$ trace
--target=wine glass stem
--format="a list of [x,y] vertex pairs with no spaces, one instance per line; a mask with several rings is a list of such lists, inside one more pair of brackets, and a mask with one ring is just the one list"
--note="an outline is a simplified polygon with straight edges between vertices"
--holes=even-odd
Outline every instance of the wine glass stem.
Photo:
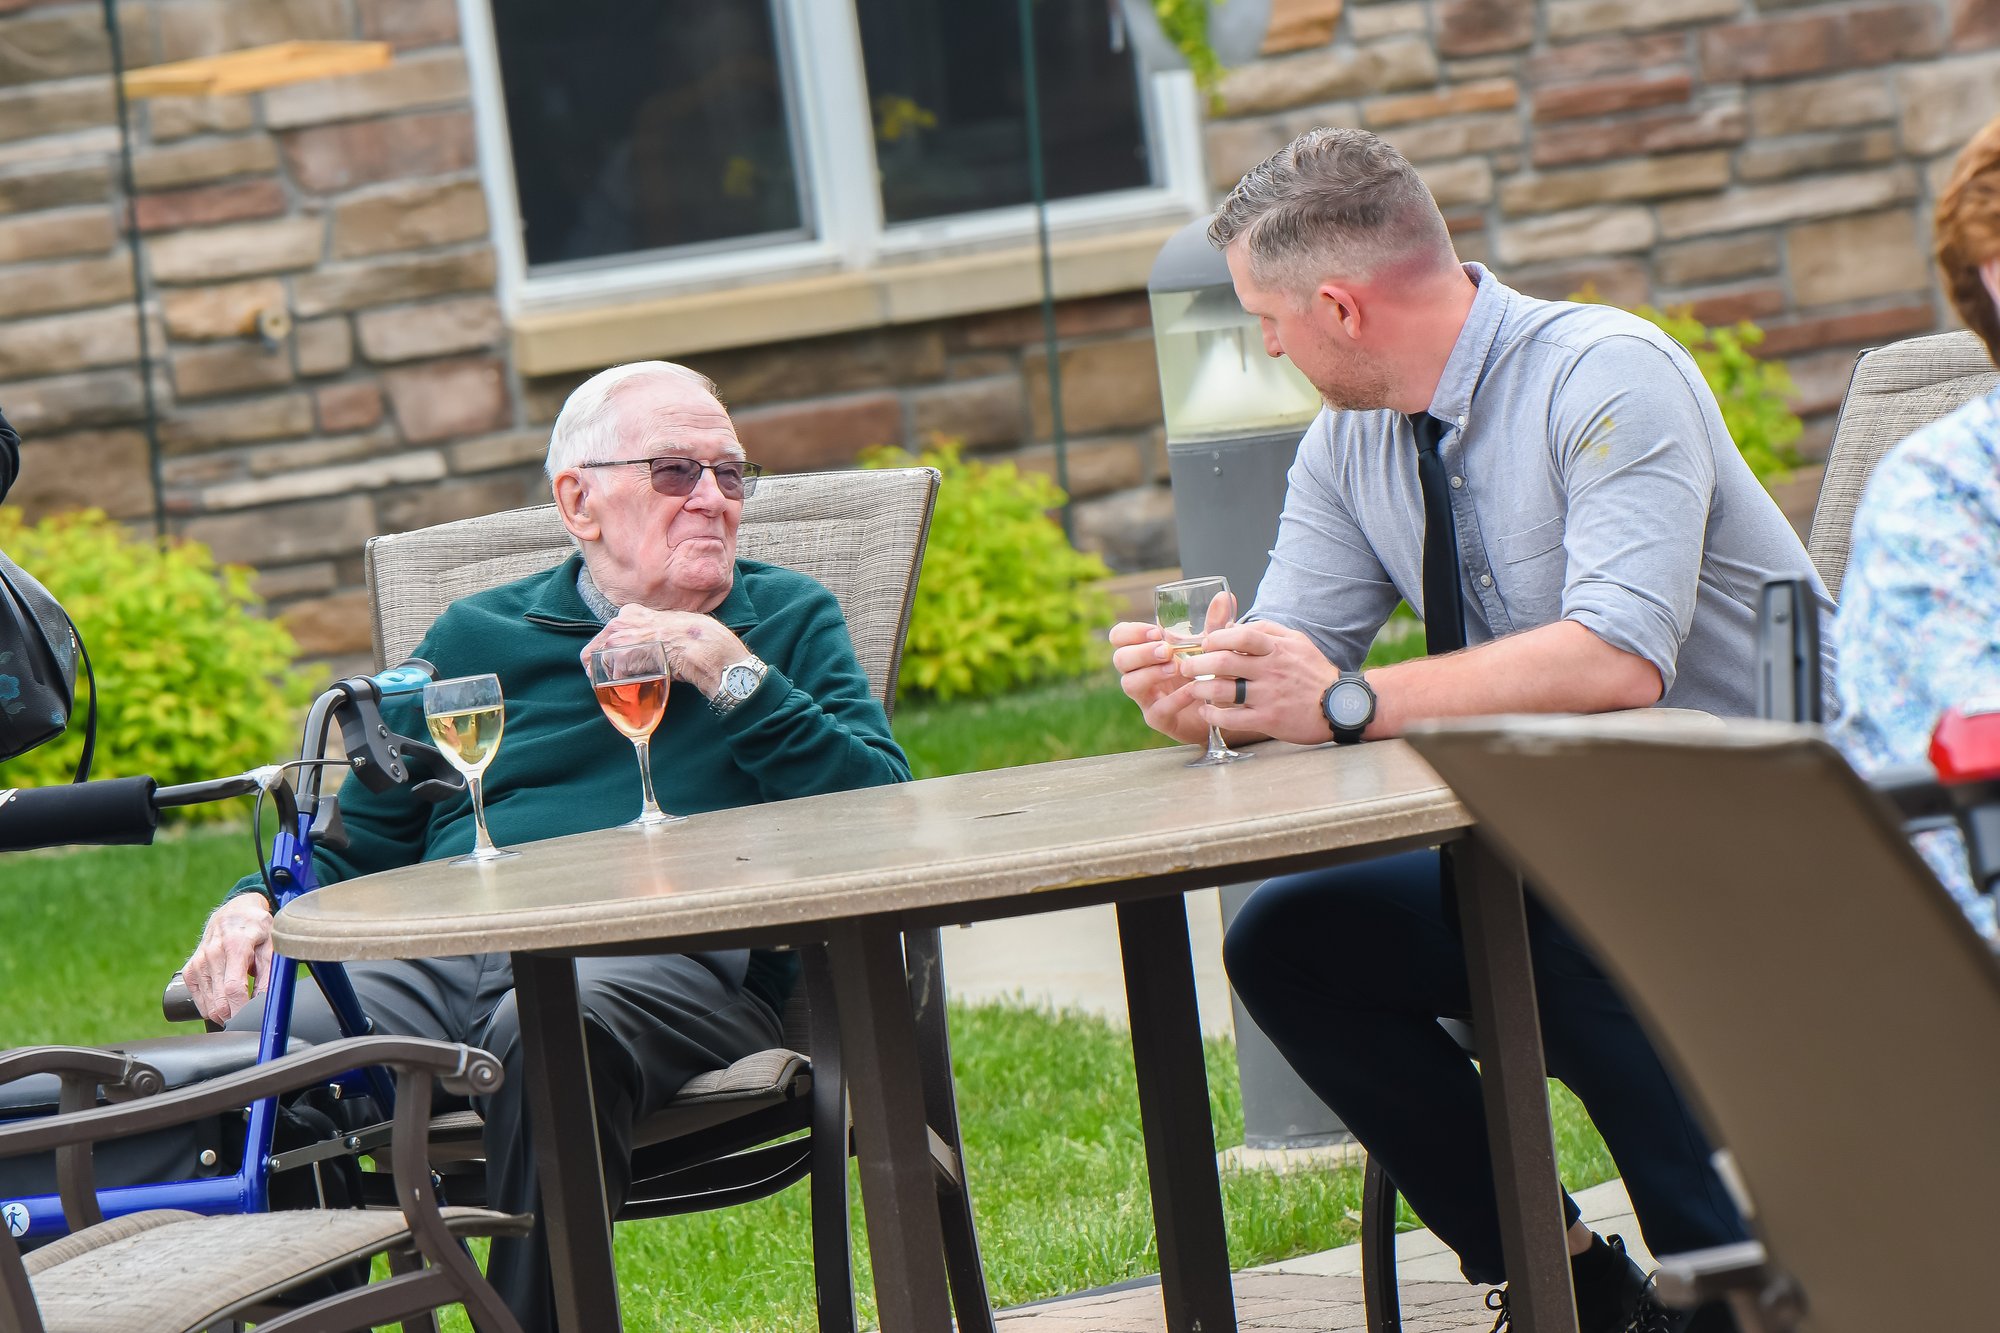
[[484,813],[483,802],[483,788],[481,775],[473,774],[468,776],[474,810],[476,830],[475,854],[497,850],[490,836]]
[[650,735],[634,740],[638,763],[642,779],[643,795],[642,816],[664,814],[656,800],[650,769]]
[[1219,756],[1227,750],[1220,727],[1212,724],[1209,729],[1206,758]]

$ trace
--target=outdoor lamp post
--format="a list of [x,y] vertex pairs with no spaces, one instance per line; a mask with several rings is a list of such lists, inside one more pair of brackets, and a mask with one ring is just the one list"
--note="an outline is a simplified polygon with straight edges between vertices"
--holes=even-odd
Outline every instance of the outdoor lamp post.
[[[1238,302],[1224,257],[1206,241],[1207,217],[1179,230],[1161,250],[1148,278],[1182,570],[1185,577],[1224,574],[1245,610],[1252,604],[1278,529],[1288,470],[1303,432],[1322,406],[1318,393],[1289,360],[1267,356],[1260,324]],[[1232,995],[1248,1149],[1308,1149],[1351,1139],[1338,1120],[1301,1081]],[[1255,884],[1222,887],[1223,920],[1231,922]]]

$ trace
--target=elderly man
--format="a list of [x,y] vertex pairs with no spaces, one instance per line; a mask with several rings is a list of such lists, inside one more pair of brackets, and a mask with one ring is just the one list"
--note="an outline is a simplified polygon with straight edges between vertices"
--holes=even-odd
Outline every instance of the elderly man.
[[[1664,703],[1742,717],[1753,712],[1755,597],[1764,578],[1813,576],[1801,544],[1740,457],[1692,358],[1648,323],[1614,309],[1529,299],[1457,255],[1424,183],[1394,148],[1362,131],[1314,130],[1251,171],[1219,209],[1209,238],[1225,252],[1241,304],[1261,320],[1269,355],[1289,355],[1328,403],[1299,446],[1275,548],[1249,623],[1208,633],[1205,653],[1176,664],[1153,626],[1122,624],[1112,634],[1124,686],[1154,728],[1192,744],[1213,721],[1242,741],[1344,742],[1394,736],[1416,720],[1466,714],[1602,711]],[[1420,1216],[1453,1246],[1470,1281],[1505,1280],[1478,1074],[1434,1019],[1470,1012],[1461,939],[1437,851],[1267,882],[1234,921],[1225,945],[1229,975],[1262,1029],[1387,1169]],[[1585,950],[1531,901],[1531,933],[1549,1069],[1579,1094],[1616,1156],[1651,1248],[1672,1253],[1742,1239],[1742,1222],[1709,1165],[1705,1140],[1627,1008]],[[1569,1202],[1570,1246],[1583,1333],[1603,1333],[1665,1321],[1634,1263],[1582,1225]],[[1424,612],[1432,657],[1362,673],[1367,646],[1400,597]],[[1699,1327],[1728,1327],[1720,1308],[1701,1314]]]
[[[675,762],[655,768],[662,804],[680,814],[908,780],[910,771],[868,686],[834,597],[807,576],[736,556],[741,506],[757,478],[709,381],[679,366],[653,361],[606,370],[573,392],[553,430],[546,464],[555,502],[579,552],[552,570],[454,602],[416,650],[445,676],[495,672],[507,698],[507,741],[485,779],[489,820],[503,843],[602,829],[631,817],[640,799],[632,745],[603,718],[582,665],[597,647],[657,640],[665,645],[674,680],[664,728]],[[611,1199],[624,1197],[634,1121],[666,1104],[689,1078],[776,1044],[794,967],[786,955],[741,950],[674,956],[578,960],[593,1089]],[[538,1185],[523,1100],[525,1084],[509,958],[490,956],[355,965],[348,970],[379,1031],[470,1042],[504,1058],[505,1087],[483,1105],[490,1203],[506,1211],[536,1211]],[[322,882],[460,854],[474,842],[469,799],[424,806],[398,790],[377,796],[350,779],[340,794],[351,846],[317,856]],[[257,1022],[245,983],[271,966],[271,912],[252,876],[213,914],[184,974],[202,1012],[239,1029]],[[524,1241],[493,1243],[489,1275],[527,1330],[552,1327],[547,1241],[539,1229]],[[294,1030],[308,1039],[331,1039],[336,1026],[314,989],[302,990]],[[407,702],[390,724],[421,736],[423,720]]]

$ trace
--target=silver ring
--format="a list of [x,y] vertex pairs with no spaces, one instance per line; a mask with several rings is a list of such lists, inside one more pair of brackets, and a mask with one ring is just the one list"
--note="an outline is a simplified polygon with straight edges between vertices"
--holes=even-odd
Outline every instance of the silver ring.
[[1235,682],[1235,694],[1234,705],[1240,707],[1245,706],[1247,699],[1247,679],[1239,677]]

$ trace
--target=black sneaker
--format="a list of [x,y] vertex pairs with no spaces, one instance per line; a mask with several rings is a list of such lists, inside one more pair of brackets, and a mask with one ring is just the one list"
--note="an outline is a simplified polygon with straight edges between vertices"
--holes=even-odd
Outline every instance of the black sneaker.
[[1660,1326],[1657,1319],[1668,1314],[1653,1297],[1649,1276],[1628,1256],[1621,1236],[1604,1237],[1593,1235],[1590,1248],[1571,1259],[1580,1333],[1669,1333],[1672,1325]]

